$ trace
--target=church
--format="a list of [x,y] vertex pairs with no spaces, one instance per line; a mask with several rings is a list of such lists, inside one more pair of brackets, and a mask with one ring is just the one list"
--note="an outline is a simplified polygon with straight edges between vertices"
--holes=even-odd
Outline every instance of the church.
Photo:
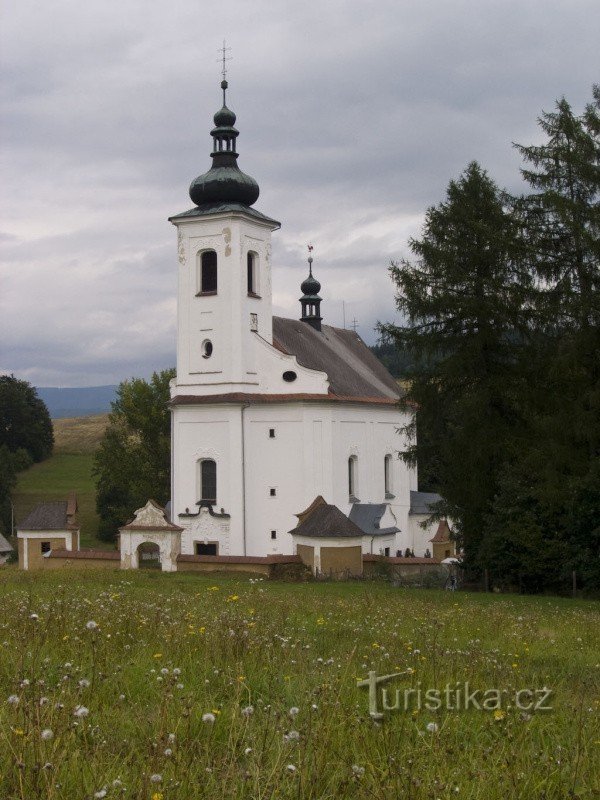
[[298,319],[273,316],[271,238],[281,223],[257,210],[259,184],[238,167],[236,116],[227,106],[227,80],[222,80],[223,107],[214,115],[212,167],[192,181],[189,192],[194,208],[169,218],[178,231],[177,372],[171,386],[172,436],[172,487],[167,512],[170,523],[181,529],[181,554],[203,556],[268,556],[278,554],[297,554],[315,570],[326,571],[335,567],[343,553],[428,556],[435,527],[425,524],[439,496],[418,491],[417,473],[398,457],[405,444],[399,431],[410,419],[399,407],[399,385],[354,331],[327,325],[311,250],[300,290]]

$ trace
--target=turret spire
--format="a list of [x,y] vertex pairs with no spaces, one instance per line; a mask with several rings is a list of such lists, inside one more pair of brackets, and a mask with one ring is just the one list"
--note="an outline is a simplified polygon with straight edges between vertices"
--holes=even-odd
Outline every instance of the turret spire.
[[320,315],[320,304],[322,299],[318,293],[321,288],[321,284],[313,277],[312,270],[313,258],[312,256],[313,246],[309,244],[308,247],[309,257],[308,255],[309,275],[301,284],[301,291],[304,293],[300,300],[302,311],[301,320],[306,322],[318,331],[321,331],[321,326],[322,318]]
[[224,41],[222,51],[222,75],[221,88],[223,92],[223,106],[214,116],[215,126],[211,132],[213,138],[212,165],[210,170],[194,180],[190,187],[190,197],[197,206],[210,204],[235,203],[250,206],[255,203],[259,195],[259,187],[255,180],[241,171],[237,165],[236,139],[240,132],[234,127],[237,115],[226,106],[226,92],[228,85],[226,78],[226,52],[231,48],[226,48]]

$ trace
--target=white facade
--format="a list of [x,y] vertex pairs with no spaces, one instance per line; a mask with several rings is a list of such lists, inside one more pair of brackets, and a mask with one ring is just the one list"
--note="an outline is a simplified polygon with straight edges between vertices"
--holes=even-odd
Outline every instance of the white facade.
[[[306,508],[318,494],[347,514],[351,507],[348,482],[348,458],[355,457],[355,496],[361,503],[388,503],[399,530],[390,553],[410,547],[417,549],[409,524],[410,490],[417,489],[417,476],[397,456],[403,444],[397,430],[408,422],[395,405],[334,402],[327,399],[329,384],[327,374],[300,366],[295,357],[283,353],[272,345],[270,234],[275,225],[238,212],[173,220],[178,228],[179,277],[178,300],[177,376],[172,385],[172,400],[185,396],[185,404],[173,406],[172,522],[183,527],[181,553],[194,554],[196,543],[216,543],[218,555],[259,555],[293,553],[291,530],[297,524],[296,514]],[[201,462],[206,458],[216,462],[216,516],[198,507]],[[207,248],[217,252],[217,294],[202,295],[199,291],[200,256]],[[258,254],[257,297],[247,296],[247,251]],[[281,376],[290,369],[297,373],[292,392],[303,400],[291,398],[290,385]],[[277,402],[238,395],[288,395]],[[211,342],[213,351],[207,358],[203,344]],[[387,496],[384,465],[389,455]],[[376,553],[383,545],[375,539],[371,546]]]

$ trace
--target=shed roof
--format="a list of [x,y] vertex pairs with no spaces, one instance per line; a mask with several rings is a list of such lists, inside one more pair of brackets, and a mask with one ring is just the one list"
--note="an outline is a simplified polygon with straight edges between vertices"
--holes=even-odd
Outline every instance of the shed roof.
[[14,549],[3,535],[0,532],[0,553],[6,553],[10,552]]
[[362,340],[355,331],[323,325],[320,332],[304,321],[273,316],[273,342],[276,347],[286,353],[295,356],[301,366],[327,373],[330,385],[330,393],[339,397],[368,398],[380,398],[394,401],[400,397],[400,389],[395,380]]
[[37,530],[66,530],[69,524],[67,513],[67,509],[68,505],[67,501],[53,501],[39,504],[18,524],[17,529],[30,531]]
[[364,533],[370,535],[383,535],[395,533],[400,529],[396,527],[379,528],[379,524],[386,511],[387,505],[385,504],[354,503],[349,514],[349,519],[361,528]]
[[290,533],[301,536],[331,538],[354,538],[364,536],[363,531],[334,505],[324,503],[319,505],[293,529]]
[[443,519],[439,523],[437,530],[433,538],[428,541],[436,543],[445,543],[451,541],[450,533],[451,533],[447,520]]
[[442,496],[437,493],[414,491],[410,491],[410,514],[416,515],[420,514],[423,515],[432,514],[434,510],[432,506],[442,500]]

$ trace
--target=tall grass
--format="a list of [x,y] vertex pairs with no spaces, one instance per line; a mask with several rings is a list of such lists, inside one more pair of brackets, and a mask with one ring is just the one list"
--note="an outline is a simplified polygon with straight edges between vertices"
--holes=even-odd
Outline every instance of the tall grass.
[[[0,573],[3,612],[0,655],[0,798],[125,798],[160,800],[196,798],[479,798],[487,800],[593,798],[600,789],[599,654],[600,605],[589,602],[395,589],[386,584],[280,584],[254,580],[140,572],[18,574],[13,568]],[[528,714],[507,705],[503,711],[390,711],[379,725],[369,717],[366,691],[356,685],[371,669],[380,674],[403,671],[399,686],[443,687],[446,683],[468,681],[472,687],[507,689],[551,687],[553,710]]]

